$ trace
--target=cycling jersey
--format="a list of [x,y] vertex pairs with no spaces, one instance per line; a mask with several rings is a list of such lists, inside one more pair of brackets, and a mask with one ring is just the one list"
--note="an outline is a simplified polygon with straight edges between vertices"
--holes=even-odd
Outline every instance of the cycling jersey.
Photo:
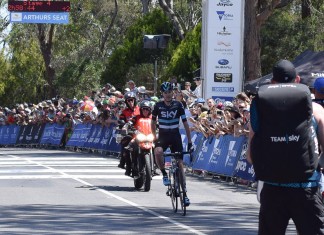
[[170,105],[166,105],[163,101],[156,103],[152,112],[152,120],[155,121],[158,119],[159,125],[159,133],[172,132],[179,132],[179,122],[181,117],[182,122],[186,122],[187,121],[184,108],[181,102],[177,101],[173,100]]

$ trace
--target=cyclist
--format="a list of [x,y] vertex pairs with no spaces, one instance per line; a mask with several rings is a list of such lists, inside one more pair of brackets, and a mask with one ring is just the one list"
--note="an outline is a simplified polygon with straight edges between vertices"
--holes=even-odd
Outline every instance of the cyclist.
[[[134,116],[139,115],[140,111],[138,106],[136,106],[136,95],[135,93],[130,91],[125,93],[124,98],[127,108],[124,109],[121,114],[119,119],[124,121],[126,123]],[[126,170],[125,175],[126,175],[130,176],[131,172],[131,162],[130,155],[128,150],[124,149],[129,143],[129,141],[133,138],[129,136],[125,136],[121,142],[122,148],[120,162],[118,166],[120,168],[124,168],[126,162]]]
[[[159,134],[156,143],[155,150],[154,150],[156,162],[163,175],[163,183],[165,186],[170,185],[170,181],[166,172],[164,164],[163,153],[169,146],[172,152],[182,152],[183,148],[181,136],[179,130],[179,123],[180,119],[182,120],[186,133],[188,140],[188,149],[191,149],[192,145],[190,132],[186,117],[184,108],[181,102],[173,100],[173,90],[171,82],[163,82],[160,88],[163,97],[163,101],[157,102],[152,112],[152,131],[155,136],[156,132],[156,123],[158,119],[159,125]],[[183,155],[180,156],[178,156],[179,160],[179,166],[181,170],[180,178],[181,178],[183,183],[184,199],[184,204],[189,207],[190,201],[186,193],[186,186],[183,165]]]

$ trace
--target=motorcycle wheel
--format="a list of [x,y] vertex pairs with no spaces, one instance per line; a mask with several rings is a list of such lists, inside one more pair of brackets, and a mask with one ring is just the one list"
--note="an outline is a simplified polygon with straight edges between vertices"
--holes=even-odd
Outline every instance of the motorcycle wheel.
[[152,171],[151,166],[151,158],[150,154],[146,154],[145,157],[145,168],[143,177],[144,179],[144,191],[146,191],[146,192],[150,190],[151,186],[151,181],[152,177],[151,175]]
[[142,188],[144,184],[144,178],[145,180],[144,176],[146,175],[143,175],[140,171],[141,167],[140,169],[140,157],[137,162],[137,166],[134,167],[137,167],[137,171],[139,172],[139,177],[135,179],[134,177],[134,187],[138,190]]

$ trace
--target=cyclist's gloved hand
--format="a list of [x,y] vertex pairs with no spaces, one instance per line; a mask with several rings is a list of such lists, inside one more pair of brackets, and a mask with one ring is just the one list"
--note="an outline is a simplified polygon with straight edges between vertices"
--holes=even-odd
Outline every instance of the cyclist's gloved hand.
[[193,148],[192,143],[188,143],[187,148],[188,153],[189,152],[193,152],[194,149]]

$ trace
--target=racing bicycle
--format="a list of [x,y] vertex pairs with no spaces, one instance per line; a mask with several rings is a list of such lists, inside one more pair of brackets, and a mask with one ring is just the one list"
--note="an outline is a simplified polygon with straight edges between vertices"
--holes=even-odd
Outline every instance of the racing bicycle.
[[167,196],[170,196],[172,204],[173,210],[176,214],[179,208],[182,212],[182,215],[185,216],[186,214],[186,206],[184,203],[184,193],[185,187],[182,176],[181,175],[181,169],[179,166],[179,161],[177,157],[177,156],[181,156],[183,154],[190,154],[193,152],[177,152],[173,153],[164,153],[164,157],[170,156],[171,157],[171,161],[170,166],[167,166],[166,170],[168,170],[168,176],[171,182],[168,186],[167,193],[166,191]]

